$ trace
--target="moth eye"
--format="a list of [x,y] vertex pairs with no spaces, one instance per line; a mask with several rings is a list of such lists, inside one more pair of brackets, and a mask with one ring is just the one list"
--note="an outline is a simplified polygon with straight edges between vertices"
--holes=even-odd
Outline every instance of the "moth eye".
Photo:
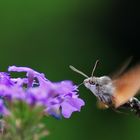
[[90,84],[94,85],[96,84],[92,81],[89,81]]
[[99,86],[98,82],[96,85],[97,86]]

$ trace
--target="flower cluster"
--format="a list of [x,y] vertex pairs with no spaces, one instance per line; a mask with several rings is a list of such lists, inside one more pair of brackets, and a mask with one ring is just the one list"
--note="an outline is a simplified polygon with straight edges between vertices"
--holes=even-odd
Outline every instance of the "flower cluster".
[[[44,113],[51,115],[57,118],[61,118],[61,116],[64,116],[65,118],[69,118],[74,111],[80,111],[81,107],[84,106],[84,102],[82,99],[78,98],[77,90],[77,86],[73,85],[74,84],[70,81],[52,82],[50,80],[46,79],[45,75],[34,70],[30,68],[25,67],[21,67],[11,66],[8,69],[8,73],[2,72],[0,72],[0,115],[4,116],[6,115],[10,115],[10,110],[6,104],[6,102],[8,102],[12,103],[16,101],[20,101],[25,103],[32,107],[39,106],[43,107],[44,109]],[[20,77],[14,78],[10,76],[9,72],[22,72],[26,73],[26,77]]]

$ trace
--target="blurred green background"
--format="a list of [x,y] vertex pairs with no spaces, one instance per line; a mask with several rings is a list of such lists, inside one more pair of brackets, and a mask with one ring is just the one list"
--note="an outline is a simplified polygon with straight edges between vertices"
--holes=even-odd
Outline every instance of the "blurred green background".
[[[138,21],[139,15],[137,10],[139,9],[136,0],[132,1],[128,0],[80,0],[39,0],[41,1],[33,0],[0,0],[0,70],[5,71],[9,65],[26,66],[30,67],[46,74],[47,78],[53,81],[58,81],[66,79],[72,80],[77,84],[81,83],[84,78],[70,70],[68,66],[71,64],[75,66],[89,75],[91,74],[92,68],[96,59],[100,59],[100,63],[95,73],[97,76],[106,75],[117,69],[119,65],[127,58],[132,55],[134,56],[132,63],[139,61],[139,43],[137,34],[138,32]],[[46,124],[51,132],[47,140],[78,140],[76,139],[85,140],[85,139],[92,140],[119,140],[125,140],[123,139],[132,140],[136,140],[140,138],[140,119],[132,115],[126,115],[117,113],[111,110],[105,110],[105,111],[97,109],[96,104],[96,98],[84,87],[80,87],[80,97],[84,99],[86,104],[82,109],[80,113],[74,113],[70,119],[63,119],[60,121],[50,117],[46,119]]]

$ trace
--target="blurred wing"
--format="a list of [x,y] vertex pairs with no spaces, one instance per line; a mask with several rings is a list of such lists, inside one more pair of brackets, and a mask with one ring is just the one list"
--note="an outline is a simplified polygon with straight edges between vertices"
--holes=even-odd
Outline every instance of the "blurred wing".
[[113,79],[114,79],[118,78],[121,74],[122,75],[127,68],[130,63],[131,62],[133,57],[132,56],[128,58],[124,61],[124,63],[119,66],[119,69],[118,69],[109,76]]
[[117,79],[113,81],[113,83],[116,89],[115,88],[115,92],[113,96],[114,96],[113,99],[114,104],[116,108],[125,103],[132,97],[136,95],[136,94],[140,88],[140,65],[138,65],[136,66],[128,71],[128,72],[125,73]]

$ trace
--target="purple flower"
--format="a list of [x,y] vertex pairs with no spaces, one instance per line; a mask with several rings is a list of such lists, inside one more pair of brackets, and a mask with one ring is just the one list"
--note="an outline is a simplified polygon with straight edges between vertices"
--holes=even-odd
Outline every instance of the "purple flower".
[[[37,72],[30,68],[26,67],[22,67],[10,66],[8,69],[9,72],[26,72],[27,74],[26,75],[28,80],[27,84],[28,82],[28,87],[32,87],[35,83],[36,84],[34,80],[35,80],[36,77],[39,82],[40,86],[42,86],[43,85],[46,80],[47,82],[47,80],[44,75],[45,74]],[[22,83],[22,79],[20,79],[21,84]],[[24,80],[23,83],[25,82]]]
[[61,118],[61,116],[64,116],[65,118],[69,118],[73,112],[78,111],[80,111],[82,106],[84,106],[84,102],[83,100],[79,98],[77,93],[78,91],[77,86],[73,85],[74,84],[70,81],[52,82],[46,79],[44,75],[44,74],[37,72],[30,68],[25,67],[21,67],[11,66],[8,69],[9,72],[26,72],[27,77],[23,78],[17,77],[19,78],[10,78],[8,74],[4,73],[0,73],[0,112],[4,114],[4,109],[6,113],[6,109],[3,104],[5,100],[10,100],[8,101],[13,102],[16,100],[22,101],[27,103],[30,106],[35,107],[39,105],[43,106],[46,113],[51,115],[57,118]]
[[10,114],[10,113],[7,108],[6,108],[2,99],[0,99],[0,116],[3,115],[1,116],[6,116]]
[[9,76],[8,73],[2,72],[0,72],[0,85],[4,85],[9,86],[13,85],[12,81],[11,81]]
[[66,118],[69,118],[73,112],[78,111],[80,111],[81,107],[84,106],[84,102],[82,99],[78,98],[77,91],[77,87],[73,85],[71,81],[64,81],[56,83],[51,83],[53,82],[47,81],[45,86],[40,88],[41,87],[31,88],[29,89],[26,97],[26,101],[30,104],[39,104],[44,106],[45,108],[45,112],[55,117],[56,118],[61,118],[61,114],[62,115]]
[[[52,83],[52,85],[51,90],[47,93],[50,95],[50,99],[49,97],[46,103],[47,108],[46,109],[47,113],[48,113],[59,118],[59,116],[62,114],[65,118],[69,118],[73,112],[78,111],[80,111],[81,107],[84,106],[84,101],[82,99],[78,98],[77,91],[77,87],[73,85],[71,81],[61,81],[63,82],[56,83]],[[61,111],[61,114],[60,113]]]

